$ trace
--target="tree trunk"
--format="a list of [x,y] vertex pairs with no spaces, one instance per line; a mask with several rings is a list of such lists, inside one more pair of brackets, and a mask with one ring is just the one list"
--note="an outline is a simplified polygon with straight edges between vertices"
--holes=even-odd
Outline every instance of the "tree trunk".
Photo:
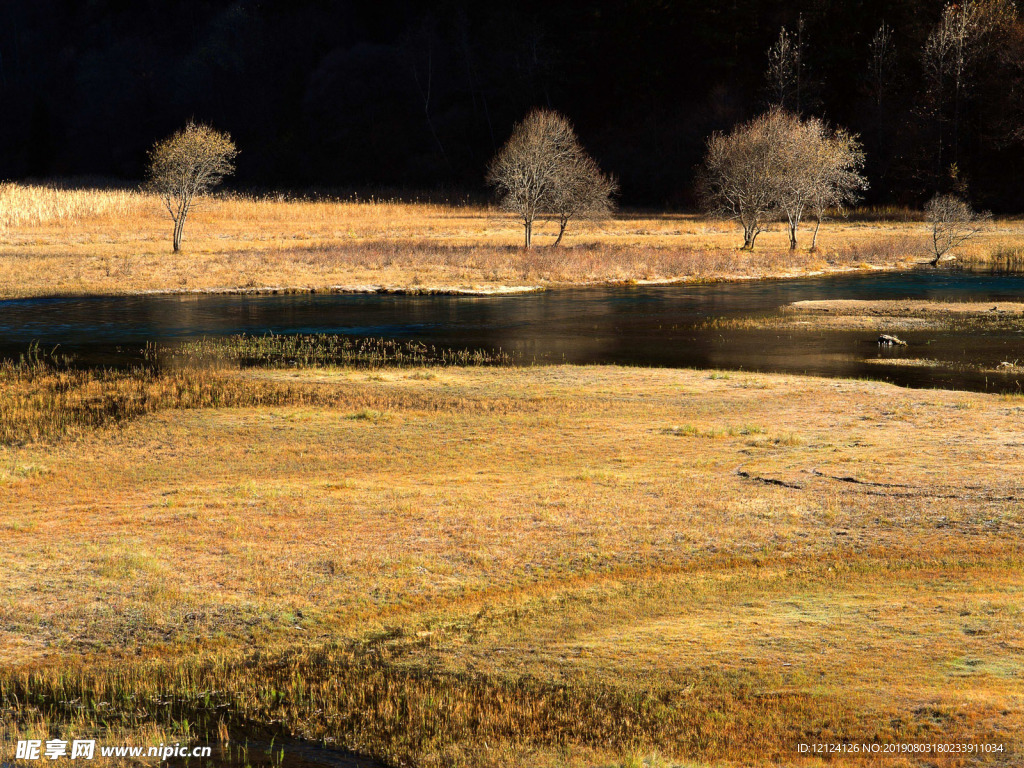
[[532,220],[524,220],[524,245],[526,248],[530,248],[532,244]]
[[796,234],[799,221],[792,218],[788,219],[789,238],[790,242],[789,247],[790,252],[797,249],[797,238]]
[[742,250],[753,250],[754,242],[756,235],[753,228],[746,225],[744,225],[744,242]]
[[173,234],[173,252],[179,252],[181,243],[184,221],[184,217],[180,217],[175,223]]
[[567,226],[568,220],[563,218],[560,222],[560,227],[558,235],[556,239],[553,244],[553,246],[558,246],[562,239]]
[[821,221],[820,218],[816,218],[815,225],[812,235],[812,243],[810,248],[810,252],[816,252],[816,240]]

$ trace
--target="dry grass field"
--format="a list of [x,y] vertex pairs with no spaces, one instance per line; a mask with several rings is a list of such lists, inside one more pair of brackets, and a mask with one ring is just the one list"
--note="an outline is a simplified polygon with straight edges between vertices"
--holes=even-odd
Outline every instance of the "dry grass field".
[[[886,384],[760,374],[565,366],[537,368],[471,367],[256,369],[164,374],[133,390],[115,377],[52,381],[45,372],[0,375],[0,407],[22,416],[0,450],[0,583],[0,693],[8,734],[166,727],[181,737],[212,711],[214,733],[246,722],[275,723],[289,733],[357,749],[400,766],[1019,765],[1024,726],[1024,486],[1016,471],[1024,438],[1024,398],[970,393],[904,390]],[[820,759],[798,754],[798,743],[837,742],[1002,744],[1005,751],[984,758],[945,755]],[[33,408],[105,412],[69,430],[31,431]],[[149,407],[114,406],[143,398]]]
[[[482,207],[377,201],[320,201],[224,196],[203,200],[188,219],[182,254],[171,253],[169,220],[155,197],[121,190],[73,190],[8,184],[0,185],[0,298],[70,294],[114,294],[145,291],[255,290],[260,289],[323,290],[377,286],[400,290],[491,289],[495,287],[619,281],[705,280],[793,275],[829,270],[905,265],[924,261],[927,242],[926,224],[916,221],[842,219],[823,225],[817,253],[789,252],[782,225],[761,235],[754,253],[737,250],[742,240],[736,224],[689,215],[622,212],[605,223],[572,225],[563,248],[544,247],[556,236],[555,225],[539,226],[534,250],[521,249],[521,229],[514,220]],[[1002,219],[963,252],[965,259],[1016,259],[1024,222]]]

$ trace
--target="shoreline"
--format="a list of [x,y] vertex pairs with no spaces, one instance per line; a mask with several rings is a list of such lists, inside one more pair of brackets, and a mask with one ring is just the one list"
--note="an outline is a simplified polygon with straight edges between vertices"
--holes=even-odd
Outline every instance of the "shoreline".
[[534,294],[549,291],[607,287],[649,287],[785,280],[836,276],[865,273],[913,271],[929,264],[925,260],[881,265],[839,266],[803,271],[790,271],[757,275],[725,274],[706,277],[691,276],[644,279],[616,279],[570,282],[554,282],[526,285],[495,285],[473,286],[436,285],[422,286],[372,284],[337,284],[321,286],[283,285],[150,289],[109,293],[97,292],[41,293],[0,297],[0,302],[46,299],[115,298],[178,296],[250,296],[327,294],[332,295],[371,295],[440,296],[492,297]]
[[1024,302],[911,299],[860,300],[856,299],[798,300],[780,307],[776,314],[709,321],[722,328],[835,331],[869,331],[879,333],[967,330],[973,329],[1008,330],[1019,329],[1024,313]]

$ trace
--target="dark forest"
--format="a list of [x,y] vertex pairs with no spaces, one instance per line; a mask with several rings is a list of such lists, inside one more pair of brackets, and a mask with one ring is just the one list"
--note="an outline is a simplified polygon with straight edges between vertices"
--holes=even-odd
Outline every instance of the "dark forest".
[[[241,149],[235,185],[245,188],[446,190],[482,197],[485,165],[530,107],[547,106],[567,114],[602,167],[620,178],[622,205],[692,207],[694,174],[708,135],[759,113],[776,97],[768,77],[769,53],[784,26],[801,52],[799,110],[859,133],[866,149],[869,204],[919,204],[936,191],[954,187],[978,204],[1001,212],[1024,209],[1024,188],[1018,181],[1023,137],[1024,31],[1016,17],[967,61],[956,93],[930,79],[922,51],[942,12],[942,3],[913,0],[663,2],[659,1],[550,3],[535,0],[421,3],[386,0],[370,3],[317,0],[237,0],[233,2],[159,2],[155,0],[8,0],[0,6],[0,178],[90,177],[134,182],[142,177],[148,147],[192,118],[231,132]],[[883,24],[891,35],[880,52],[878,33]]]

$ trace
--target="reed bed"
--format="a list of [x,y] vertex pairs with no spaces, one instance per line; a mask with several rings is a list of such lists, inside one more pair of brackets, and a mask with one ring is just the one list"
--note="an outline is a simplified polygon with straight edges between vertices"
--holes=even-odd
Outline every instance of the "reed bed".
[[[57,440],[85,435],[94,430],[167,409],[262,407],[291,405],[384,410],[395,405],[395,398],[365,397],[353,391],[240,376],[239,367],[286,368],[328,365],[367,369],[508,364],[512,356],[499,352],[442,348],[411,342],[338,336],[282,336],[270,335],[202,339],[167,348],[148,346],[144,353],[145,363],[125,369],[77,369],[68,357],[44,355],[34,346],[20,360],[0,362],[0,445]],[[458,408],[460,404],[448,401],[440,407]]]
[[1019,273],[1024,272],[1024,246],[1012,244],[1000,246],[987,253],[972,253],[965,257],[958,260],[959,264],[962,268],[974,271],[990,271],[996,273]]
[[261,384],[234,380],[225,374],[209,370],[184,370],[162,374],[142,367],[127,371],[62,369],[41,364],[27,365],[4,363],[0,365],[0,444],[19,444],[80,436],[102,427],[123,422],[165,409],[295,404],[316,401],[315,395],[286,386]]
[[272,367],[344,366],[372,369],[436,366],[509,365],[515,357],[500,350],[447,348],[414,341],[377,338],[363,338],[331,334],[261,335],[242,334],[229,337],[207,337],[161,348],[149,348],[146,353],[151,359],[162,360],[166,364],[206,365],[224,363],[247,367]]
[[[468,672],[452,673],[403,663],[405,641],[386,641],[240,658],[221,653],[177,663],[124,663],[110,668],[38,670],[0,676],[0,705],[28,712],[49,723],[73,723],[78,731],[137,734],[162,728],[185,740],[214,741],[229,732],[300,738],[354,751],[393,766],[520,765],[531,753],[594,754],[684,754],[700,764],[745,757],[763,761],[799,758],[794,745],[821,737],[812,724],[826,723],[831,738],[871,733],[868,740],[895,743],[927,742],[934,732],[928,717],[899,717],[884,726],[866,721],[836,698],[817,696],[809,691],[787,690],[766,697],[762,691],[776,680],[738,677],[715,669],[697,673],[685,685],[652,683],[645,688],[577,681],[560,683],[529,677],[512,678]],[[975,731],[965,738],[975,742],[994,736]]]
[[126,219],[136,215],[143,204],[142,195],[137,191],[122,189],[70,189],[55,185],[27,185],[7,182],[0,184],[0,230],[15,228],[57,224],[66,226],[79,225],[90,219]]

